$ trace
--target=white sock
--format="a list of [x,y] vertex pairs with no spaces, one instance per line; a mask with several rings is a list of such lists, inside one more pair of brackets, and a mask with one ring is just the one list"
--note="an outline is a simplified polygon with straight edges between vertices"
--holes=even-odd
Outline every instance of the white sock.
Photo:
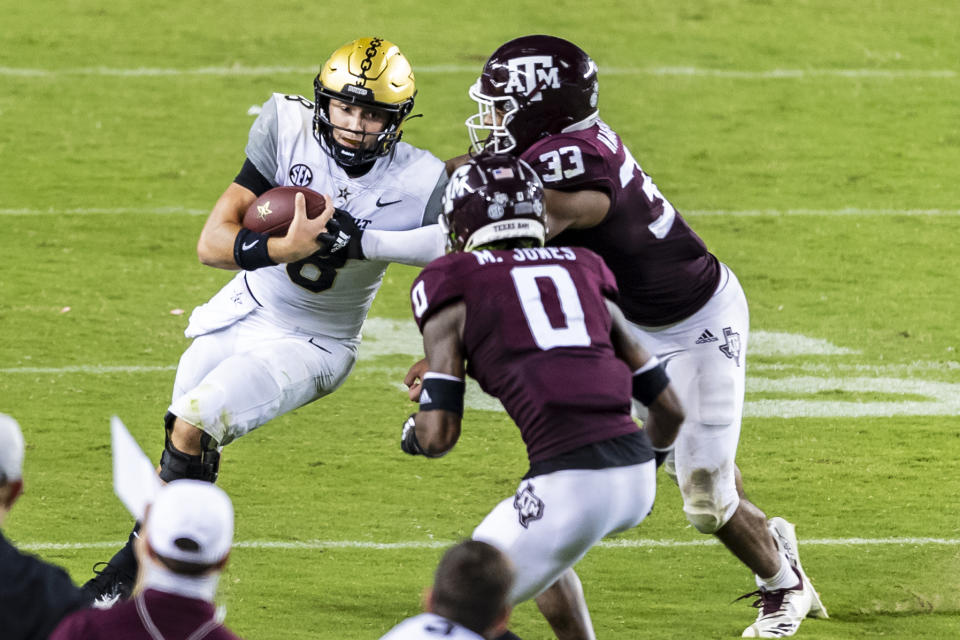
[[756,575],[756,582],[758,587],[762,587],[767,590],[789,589],[797,586],[798,579],[786,557],[783,553],[779,553],[780,563],[780,567],[778,571],[774,576],[764,579]]

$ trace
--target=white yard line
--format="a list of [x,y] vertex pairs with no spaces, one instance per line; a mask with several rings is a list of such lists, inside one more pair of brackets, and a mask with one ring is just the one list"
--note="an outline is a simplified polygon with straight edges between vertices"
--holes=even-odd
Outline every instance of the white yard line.
[[[827,77],[848,79],[956,79],[960,74],[954,69],[788,69],[751,70],[735,69],[715,69],[685,66],[635,67],[609,67],[600,65],[600,76],[644,76],[706,77],[739,80],[790,80]],[[189,68],[138,67],[134,68],[86,67],[55,69],[0,67],[0,76],[27,78],[46,78],[68,76],[158,77],[200,76],[264,76],[288,74],[301,75],[316,75],[316,66],[258,66],[232,65]],[[424,65],[416,67],[417,74],[467,73],[478,75],[482,68],[482,63],[471,65]]]
[[42,209],[20,208],[0,208],[0,215],[13,216],[27,216],[50,215],[60,216],[65,215],[81,215],[98,214],[121,215],[166,215],[175,214],[198,215],[207,215],[211,209],[205,209],[178,207],[150,207],[146,208],[122,207],[115,208],[97,207],[84,207],[62,209],[50,208]]
[[[234,542],[234,548],[253,549],[304,550],[341,549],[389,550],[446,548],[456,542],[442,540],[386,542],[339,540],[285,541],[254,540]],[[802,546],[872,546],[895,545],[920,546],[960,546],[960,539],[919,537],[866,538],[843,538],[801,539]],[[697,540],[655,540],[651,539],[623,540],[617,539],[601,541],[597,546],[602,548],[623,549],[659,547],[672,548],[714,546],[719,544],[713,537]],[[105,542],[67,543],[38,542],[17,544],[18,548],[31,551],[81,550],[119,547],[123,542],[118,540]]]
[[[737,210],[688,210],[680,212],[686,217],[711,216],[736,217],[782,217],[805,216],[858,216],[875,217],[898,216],[960,216],[960,209],[882,209],[845,207],[837,209],[759,209]],[[145,208],[127,207],[108,208],[104,207],[84,207],[60,209],[54,208],[0,208],[0,216],[78,215],[105,214],[110,215],[169,215],[174,214],[197,215],[208,215],[209,209],[178,207],[149,207]]]
[[121,373],[141,373],[177,370],[175,365],[143,366],[121,366],[99,365],[75,365],[77,366],[53,367],[22,367],[0,368],[0,374],[62,374],[79,373],[98,374]]

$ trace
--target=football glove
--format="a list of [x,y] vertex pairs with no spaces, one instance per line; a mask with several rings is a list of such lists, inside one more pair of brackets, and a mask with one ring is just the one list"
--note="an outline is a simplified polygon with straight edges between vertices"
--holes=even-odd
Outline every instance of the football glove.
[[317,241],[321,243],[321,249],[316,253],[322,257],[327,257],[338,252],[344,252],[347,259],[364,259],[361,242],[363,232],[349,213],[341,209],[335,209],[333,217],[327,223],[325,232],[318,234]]
[[416,437],[415,428],[415,414],[411,414],[404,423],[402,428],[401,445],[401,449],[406,453],[410,455],[426,455]]

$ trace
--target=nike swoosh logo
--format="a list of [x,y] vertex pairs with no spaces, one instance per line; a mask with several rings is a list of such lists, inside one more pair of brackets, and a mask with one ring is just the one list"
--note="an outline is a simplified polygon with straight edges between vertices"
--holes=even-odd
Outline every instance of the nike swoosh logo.
[[258,244],[259,240],[260,239],[258,239],[248,244],[243,242],[242,246],[242,251],[246,251],[252,248]]
[[381,197],[378,197],[376,204],[377,207],[384,207],[396,204],[402,201],[402,199],[396,200],[395,201],[383,202],[381,201]]

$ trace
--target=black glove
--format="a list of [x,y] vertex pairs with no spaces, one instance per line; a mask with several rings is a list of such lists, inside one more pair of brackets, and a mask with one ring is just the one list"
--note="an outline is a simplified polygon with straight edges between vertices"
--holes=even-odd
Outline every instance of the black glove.
[[338,252],[344,252],[346,259],[365,259],[362,249],[361,240],[363,232],[349,213],[341,209],[335,209],[334,215],[326,225],[327,231],[318,235],[316,240],[323,245],[317,254],[324,258]]
[[402,428],[401,445],[401,449],[406,453],[412,455],[426,455],[416,437],[415,428],[415,414],[411,414],[404,423]]

